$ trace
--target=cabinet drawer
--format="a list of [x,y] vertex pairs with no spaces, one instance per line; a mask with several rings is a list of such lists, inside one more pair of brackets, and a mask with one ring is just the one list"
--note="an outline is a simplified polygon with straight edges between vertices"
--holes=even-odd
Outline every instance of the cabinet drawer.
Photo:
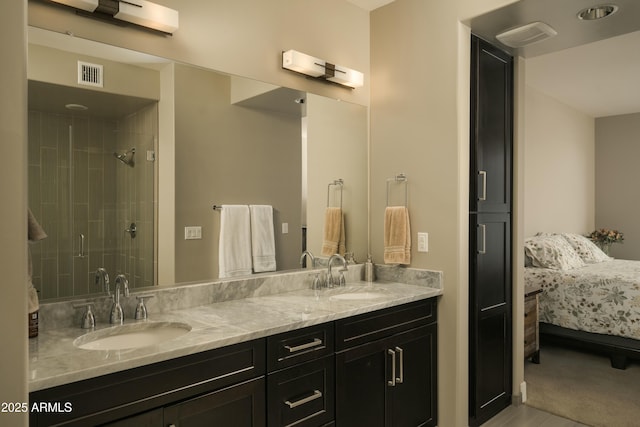
[[269,374],[267,378],[267,425],[273,427],[296,425],[302,427],[322,426],[334,420],[335,404],[334,399],[335,377],[334,355],[311,361]]
[[70,402],[74,411],[67,413],[59,413],[55,412],[43,413],[32,412],[30,416],[30,426],[71,425],[84,426],[102,424],[143,412],[180,400],[226,387],[238,382],[254,378],[265,374],[265,340],[256,340],[161,362],[35,392],[30,394],[30,402]]
[[308,361],[317,359],[333,353],[334,349],[334,331],[333,322],[323,324],[292,331],[272,336],[267,339],[267,368],[269,372],[291,366]]
[[399,306],[360,315],[336,321],[336,351],[342,350],[393,335],[404,331],[437,322],[436,299],[432,298]]

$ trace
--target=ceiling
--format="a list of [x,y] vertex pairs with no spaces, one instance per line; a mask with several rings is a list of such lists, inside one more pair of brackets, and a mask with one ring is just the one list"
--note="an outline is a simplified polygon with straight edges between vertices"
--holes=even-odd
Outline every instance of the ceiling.
[[[640,112],[640,86],[637,82],[640,72],[640,0],[615,0],[609,1],[587,0],[523,0],[474,19],[469,23],[474,33],[516,55],[526,58],[526,78],[527,84],[548,95],[593,117],[600,117]],[[558,32],[558,36],[518,49],[508,48],[496,40],[495,35],[505,30],[536,21],[547,23]],[[588,22],[577,20],[576,15],[581,9],[599,4],[616,4],[619,8],[617,13],[601,20]]]

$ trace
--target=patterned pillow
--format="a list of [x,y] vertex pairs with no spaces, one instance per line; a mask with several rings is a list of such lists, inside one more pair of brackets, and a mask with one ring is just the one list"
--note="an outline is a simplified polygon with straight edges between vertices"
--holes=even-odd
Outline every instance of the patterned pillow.
[[563,233],[561,237],[565,238],[585,263],[597,263],[611,260],[611,258],[604,253],[596,244],[586,237],[578,234],[567,233]]
[[546,235],[542,236],[538,236],[525,239],[525,256],[530,258],[531,262],[534,267],[546,268],[560,270],[568,270],[582,267],[586,265],[567,240],[560,235]]

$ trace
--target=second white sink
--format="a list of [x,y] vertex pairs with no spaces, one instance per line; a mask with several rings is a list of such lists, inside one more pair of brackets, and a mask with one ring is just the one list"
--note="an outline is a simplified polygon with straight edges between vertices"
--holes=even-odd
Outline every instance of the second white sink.
[[120,350],[144,347],[162,343],[188,333],[191,329],[191,326],[185,323],[175,322],[144,322],[112,327],[89,333],[78,338],[74,341],[74,345],[79,348],[89,350]]

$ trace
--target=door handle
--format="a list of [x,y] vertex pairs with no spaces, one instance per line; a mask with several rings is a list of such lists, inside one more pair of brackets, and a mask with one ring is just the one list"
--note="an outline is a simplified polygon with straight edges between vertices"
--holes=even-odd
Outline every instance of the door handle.
[[481,171],[478,171],[478,175],[482,178],[482,195],[478,197],[479,202],[480,201],[485,201],[486,199],[487,185],[487,172],[483,170],[479,170]]
[[396,384],[402,384],[404,379],[404,364],[403,349],[399,347],[396,347],[395,350],[399,356],[399,375],[396,379]]
[[388,349],[387,352],[391,357],[391,380],[388,380],[388,386],[395,387],[396,385],[396,353],[393,349]]
[[485,254],[486,252],[486,225],[484,224],[480,224],[477,226],[481,229],[482,233],[481,244],[482,242],[482,249],[478,249],[478,254]]

